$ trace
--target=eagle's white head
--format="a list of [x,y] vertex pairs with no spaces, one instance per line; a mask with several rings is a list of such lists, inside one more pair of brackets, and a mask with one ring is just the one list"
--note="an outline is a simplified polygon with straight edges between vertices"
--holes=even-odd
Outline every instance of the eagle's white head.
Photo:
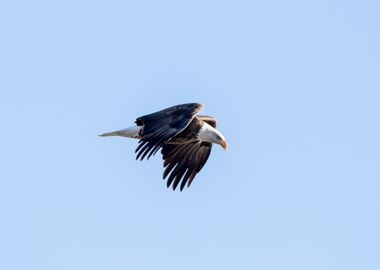
[[205,122],[203,122],[202,126],[198,133],[197,137],[202,141],[205,141],[218,144],[220,145],[226,150],[228,146],[228,144],[226,140],[222,134],[216,129],[207,123]]

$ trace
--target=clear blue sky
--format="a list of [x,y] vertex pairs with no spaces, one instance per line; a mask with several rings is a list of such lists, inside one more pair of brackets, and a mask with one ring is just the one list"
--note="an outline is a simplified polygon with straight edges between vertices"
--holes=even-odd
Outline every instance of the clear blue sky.
[[[380,269],[380,16],[380,1],[323,0],[319,1],[3,1],[0,5],[0,117],[1,121],[0,184],[0,269],[72,270],[171,269],[322,269]],[[100,133],[130,126],[138,116],[184,102],[202,102],[205,106],[204,113],[216,116],[221,130],[229,141],[228,151],[215,147],[209,161],[190,188],[181,193],[168,190],[162,179],[162,163],[159,155],[148,162],[136,162],[134,154],[136,141],[120,138],[99,138]]]

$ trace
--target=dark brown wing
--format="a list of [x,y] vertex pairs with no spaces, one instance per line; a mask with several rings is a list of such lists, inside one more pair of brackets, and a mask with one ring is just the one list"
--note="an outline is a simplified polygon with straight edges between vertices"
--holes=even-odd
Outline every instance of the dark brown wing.
[[172,186],[174,191],[181,181],[180,190],[182,191],[186,184],[189,187],[197,173],[202,169],[208,159],[212,148],[212,144],[207,142],[194,141],[184,144],[164,144],[161,152],[163,156],[165,169],[163,175],[163,179],[169,176],[167,180],[167,187]]
[[197,115],[196,117],[202,120],[210,125],[215,128],[216,128],[216,119],[214,117],[210,116],[201,115]]
[[148,159],[158,151],[163,146],[165,142],[169,140],[178,134],[187,127],[197,112],[201,111],[202,105],[197,103],[189,103],[171,107],[148,115],[142,116],[136,119],[136,124],[139,126],[143,126],[141,133],[142,138],[139,142],[137,149],[135,151],[137,155],[136,159],[144,159],[147,154]]

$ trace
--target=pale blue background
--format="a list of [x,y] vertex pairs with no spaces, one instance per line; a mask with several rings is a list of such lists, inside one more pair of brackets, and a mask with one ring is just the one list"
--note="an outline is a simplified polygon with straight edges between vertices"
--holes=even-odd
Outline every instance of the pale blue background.
[[[97,269],[331,269],[380,269],[380,108],[380,1],[294,1],[263,1],[3,1],[0,5],[0,138],[0,269],[72,270]],[[134,157],[135,141],[122,138],[100,138],[96,134],[130,126],[136,117],[176,104],[195,101],[205,104],[204,113],[216,116],[230,146],[228,152],[216,146],[208,163],[190,188],[181,193],[168,190],[162,180],[162,164],[160,155],[147,162],[135,162]]]

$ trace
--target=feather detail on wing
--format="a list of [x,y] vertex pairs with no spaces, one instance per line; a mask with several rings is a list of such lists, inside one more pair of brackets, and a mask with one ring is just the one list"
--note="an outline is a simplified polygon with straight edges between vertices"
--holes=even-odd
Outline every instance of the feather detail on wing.
[[196,103],[189,103],[171,107],[148,115],[142,116],[136,119],[136,124],[143,127],[140,134],[142,138],[139,142],[139,144],[135,151],[137,155],[136,159],[143,160],[147,155],[147,160],[153,155],[169,140],[180,133],[182,131],[188,126],[194,117],[201,109],[203,105]]
[[167,187],[172,186],[174,191],[180,182],[181,183],[180,188],[181,192],[186,184],[189,187],[197,173],[200,171],[207,161],[210,154],[212,148],[212,144],[207,142],[194,141],[186,144],[164,144],[161,152],[163,156],[165,169],[163,176],[164,180],[168,175],[167,183]]

